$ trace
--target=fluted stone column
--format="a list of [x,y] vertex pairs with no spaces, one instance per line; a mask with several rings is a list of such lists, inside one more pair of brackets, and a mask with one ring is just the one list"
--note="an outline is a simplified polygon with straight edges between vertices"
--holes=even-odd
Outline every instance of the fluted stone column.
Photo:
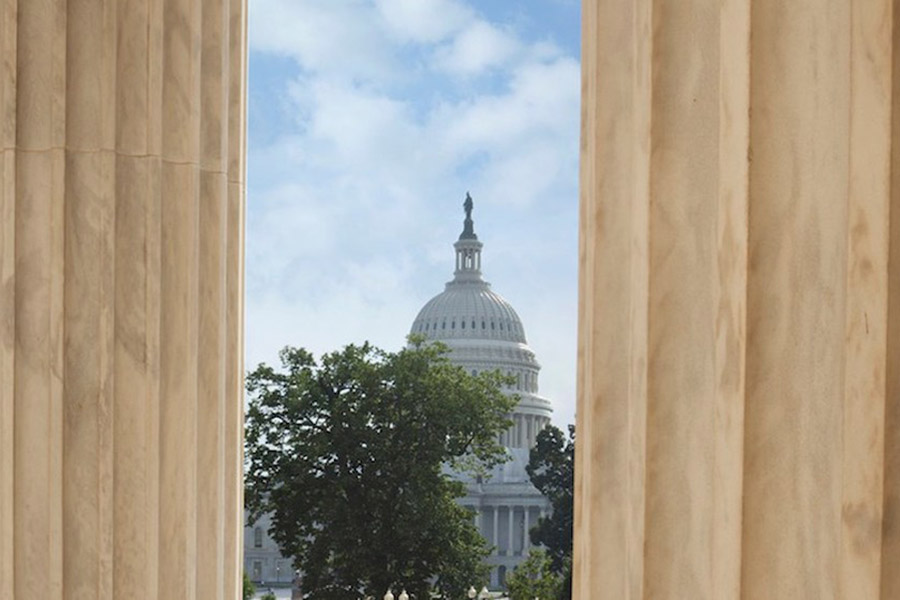
[[714,600],[888,600],[900,597],[900,379],[900,34],[892,0],[721,0],[586,0],[584,4],[578,431],[576,486],[574,597],[581,600],[703,599]]
[[500,546],[498,533],[499,529],[499,506],[494,505],[492,513],[493,514],[492,525],[492,535],[491,542],[494,547],[492,554],[497,555],[499,554],[499,546]]
[[245,86],[245,0],[0,0],[0,439],[0,598],[56,600],[237,599],[240,593],[242,420],[242,330]]
[[524,515],[523,516],[523,555],[527,553],[530,547],[530,538],[529,534],[530,524],[530,507],[526,505],[523,508]]
[[514,534],[514,506],[510,505],[508,508],[508,542],[506,556],[514,556],[514,543],[515,539]]

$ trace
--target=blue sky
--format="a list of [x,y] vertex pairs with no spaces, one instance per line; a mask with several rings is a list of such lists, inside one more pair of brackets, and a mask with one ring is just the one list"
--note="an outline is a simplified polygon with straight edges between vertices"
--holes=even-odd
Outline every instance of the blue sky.
[[556,424],[573,423],[575,395],[580,4],[574,0],[250,0],[246,351],[248,369],[260,362],[277,363],[277,351],[286,344],[304,346],[318,355],[364,339],[386,349],[399,350],[419,309],[453,276],[453,243],[462,229],[462,203],[468,190],[475,201],[475,229],[484,244],[483,273],[494,289],[513,304],[523,321],[528,339],[542,365],[539,389],[554,403]]

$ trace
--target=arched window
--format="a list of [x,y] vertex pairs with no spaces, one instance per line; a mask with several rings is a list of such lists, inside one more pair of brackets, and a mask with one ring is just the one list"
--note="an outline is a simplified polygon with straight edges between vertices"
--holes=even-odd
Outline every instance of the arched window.
[[505,583],[506,575],[507,570],[505,566],[500,566],[498,569],[498,586],[505,587]]
[[466,324],[465,320],[461,320],[461,328],[465,330]]
[[261,527],[257,526],[254,530],[254,548],[261,548],[263,544],[263,533]]

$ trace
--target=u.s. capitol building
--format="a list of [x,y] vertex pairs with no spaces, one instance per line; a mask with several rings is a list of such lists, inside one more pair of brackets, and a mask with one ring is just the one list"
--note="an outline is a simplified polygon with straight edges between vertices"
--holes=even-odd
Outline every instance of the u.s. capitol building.
[[[525,469],[538,432],[550,423],[551,403],[538,394],[539,363],[527,343],[523,325],[515,309],[482,278],[482,244],[475,233],[472,217],[473,203],[468,194],[464,206],[466,213],[463,231],[455,243],[455,275],[442,292],[427,302],[415,319],[410,333],[446,344],[451,349],[450,360],[473,374],[496,370],[515,378],[516,383],[504,391],[519,396],[520,400],[510,416],[514,426],[500,435],[500,441],[508,450],[511,460],[494,468],[487,478],[476,480],[454,474],[467,484],[467,495],[459,501],[475,511],[476,524],[487,541],[494,549],[487,562],[491,567],[491,588],[504,588],[505,577],[527,556],[530,546],[528,531],[550,508],[549,502],[531,484]],[[254,581],[283,586],[292,580],[291,560],[280,555],[277,546],[268,534],[269,519],[265,515],[260,521],[245,529],[244,544],[245,571]]]
[[531,484],[525,469],[538,432],[550,423],[552,409],[549,401],[538,394],[538,378],[540,366],[526,340],[523,324],[510,303],[491,289],[491,285],[482,278],[482,244],[475,233],[472,217],[473,203],[467,193],[463,231],[455,243],[455,269],[453,279],[445,285],[445,290],[427,302],[414,320],[410,333],[444,343],[451,349],[450,360],[474,374],[496,370],[515,378],[516,383],[506,390],[509,394],[518,394],[520,400],[510,417],[514,425],[499,438],[511,456],[511,460],[494,468],[490,476],[480,481],[456,475],[467,484],[467,494],[460,502],[475,511],[477,525],[494,551],[487,561],[491,568],[491,587],[502,587],[506,575],[527,556],[530,545],[528,531],[550,508],[549,502]]

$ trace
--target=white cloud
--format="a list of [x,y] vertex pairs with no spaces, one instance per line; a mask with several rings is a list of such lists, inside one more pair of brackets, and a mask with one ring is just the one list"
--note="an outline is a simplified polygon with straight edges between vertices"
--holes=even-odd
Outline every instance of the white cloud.
[[473,11],[468,7],[454,0],[376,0],[376,5],[389,31],[401,41],[410,41],[420,43],[435,43],[445,40],[475,18]]
[[438,67],[456,75],[471,76],[481,74],[484,70],[504,66],[522,51],[521,44],[512,34],[479,19],[454,37],[453,41],[436,51],[435,60]]
[[312,85],[311,90],[315,97],[316,110],[309,122],[309,134],[320,141],[332,145],[340,160],[356,165],[375,162],[393,165],[414,152],[414,147],[420,140],[418,127],[408,112],[408,107],[405,103],[380,94],[351,86],[336,85],[331,83],[320,82]]
[[468,103],[454,107],[441,117],[451,124],[450,136],[454,143],[461,145],[496,146],[518,146],[524,138],[539,132],[555,137],[569,134],[573,123],[578,120],[579,84],[579,72],[577,64],[571,59],[560,59],[548,64],[542,63],[526,63],[513,70],[508,92],[500,95],[479,97]]
[[371,25],[380,18],[371,3],[364,0],[251,0],[249,13],[250,45],[252,50],[274,53],[294,58],[302,68],[324,77],[355,78],[390,80],[400,73],[391,47],[382,28]]

